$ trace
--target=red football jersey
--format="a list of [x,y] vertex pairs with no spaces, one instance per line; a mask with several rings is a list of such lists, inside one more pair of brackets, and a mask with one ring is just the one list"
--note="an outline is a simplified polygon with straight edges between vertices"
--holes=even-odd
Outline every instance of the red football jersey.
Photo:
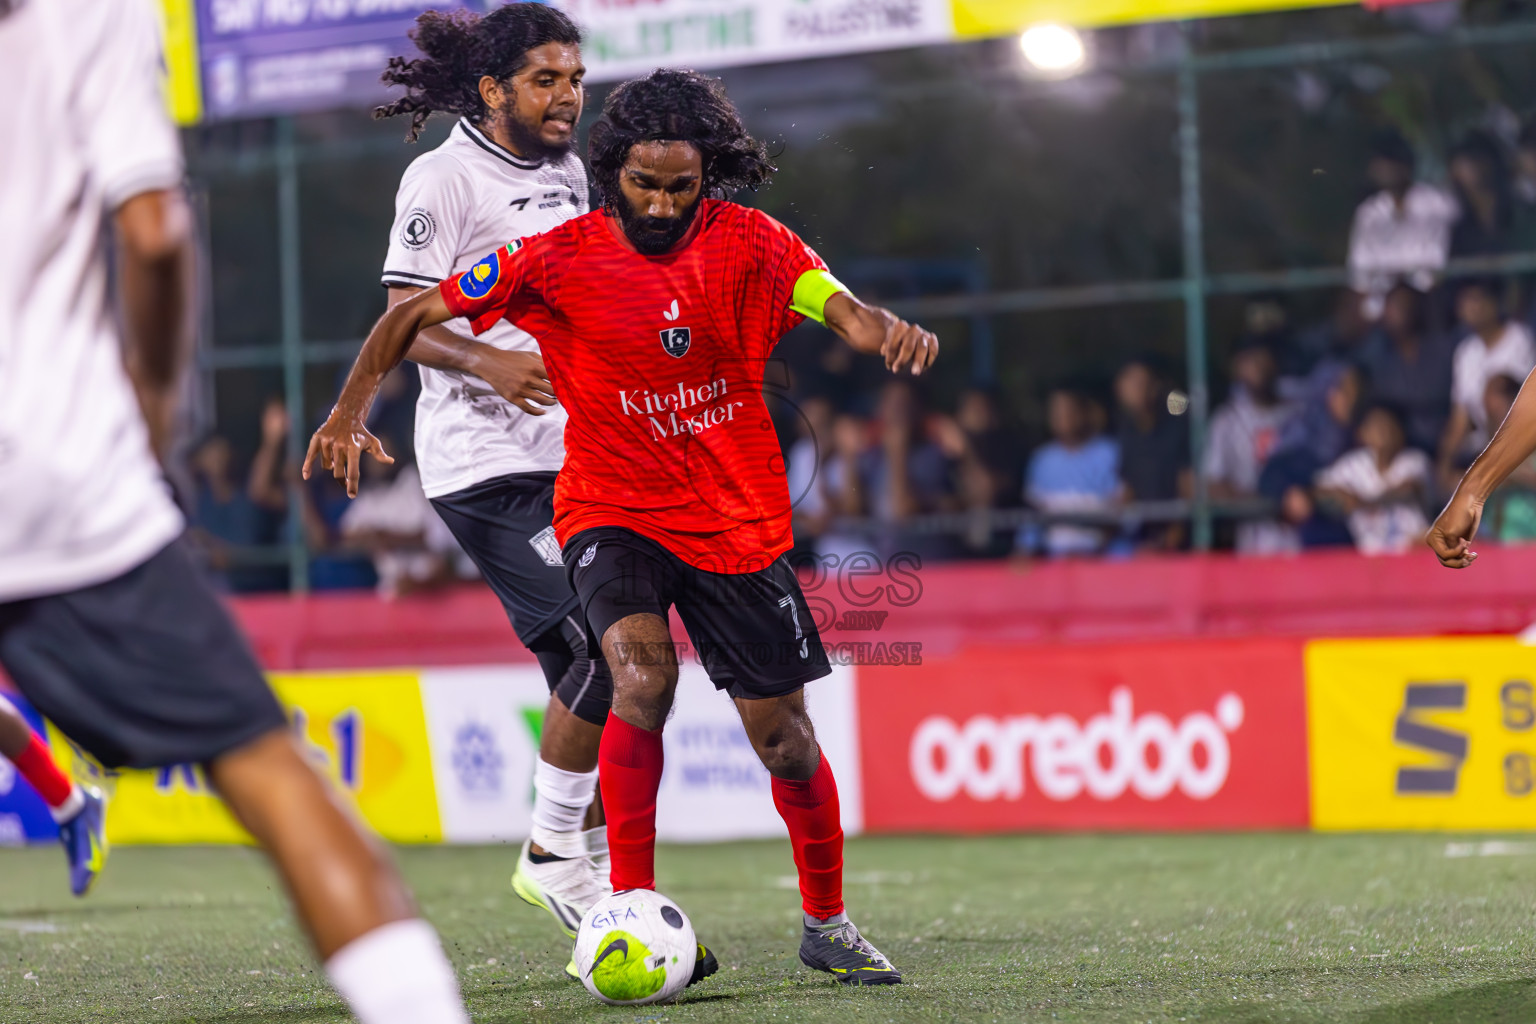
[[790,502],[778,440],[762,395],[764,366],[779,338],[804,318],[790,308],[795,284],[803,273],[826,266],[793,232],[761,212],[726,201],[703,200],[694,225],[677,248],[659,257],[637,254],[615,220],[599,209],[542,234],[511,243],[439,287],[449,310],[469,319],[477,334],[505,316],[538,339],[555,393],[569,414],[565,435],[566,458],[556,486],[554,527],[562,544],[584,528],[619,525],[656,541],[693,566],[717,572],[755,572],[792,546]]

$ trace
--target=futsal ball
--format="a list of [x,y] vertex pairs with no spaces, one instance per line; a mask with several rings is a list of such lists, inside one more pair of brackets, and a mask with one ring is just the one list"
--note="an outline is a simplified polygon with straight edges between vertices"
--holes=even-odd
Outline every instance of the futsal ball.
[[617,892],[595,903],[582,919],[573,955],[585,988],[600,1000],[613,1005],[644,1005],[673,999],[687,986],[697,959],[696,935],[688,918],[672,900],[652,890],[634,889]]

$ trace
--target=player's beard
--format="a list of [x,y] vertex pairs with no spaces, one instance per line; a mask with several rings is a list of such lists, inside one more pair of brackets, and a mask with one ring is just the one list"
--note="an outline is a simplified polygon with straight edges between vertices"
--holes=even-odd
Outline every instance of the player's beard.
[[676,218],[655,218],[637,214],[628,201],[620,200],[617,212],[625,235],[638,252],[645,255],[660,255],[670,250],[690,229],[701,204],[696,200],[684,215]]
[[[531,128],[509,114],[502,114],[502,121],[514,152],[530,160],[553,160],[564,156],[570,151],[571,142],[552,145],[544,140],[539,133],[539,127]],[[573,130],[571,140],[576,136]]]

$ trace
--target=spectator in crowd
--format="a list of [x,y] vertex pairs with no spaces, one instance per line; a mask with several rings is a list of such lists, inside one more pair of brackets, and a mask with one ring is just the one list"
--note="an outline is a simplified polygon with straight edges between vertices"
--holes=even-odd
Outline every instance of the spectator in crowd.
[[854,553],[874,551],[875,543],[872,538],[837,529],[827,522],[839,517],[860,518],[868,515],[866,476],[867,464],[871,451],[869,423],[852,413],[840,413],[832,419],[830,449],[823,460],[819,476],[820,491],[826,508],[814,548],[829,569],[835,569]]
[[[1526,543],[1536,540],[1536,456],[1512,472],[1506,481],[1492,496],[1485,507],[1483,517],[1483,531],[1503,543]],[[1485,393],[1486,416],[1492,430],[1508,415],[1523,382],[1503,374],[1497,374],[1489,380]]]
[[1424,296],[1411,285],[1400,280],[1387,294],[1381,320],[1361,349],[1359,361],[1366,373],[1374,399],[1391,405],[1403,414],[1407,444],[1431,453],[1437,451],[1449,416],[1454,345],[1445,334],[1429,329]]
[[[1203,468],[1212,498],[1220,501],[1257,497],[1261,470],[1278,445],[1281,428],[1295,411],[1295,406],[1277,395],[1277,365],[1273,353],[1260,343],[1240,346],[1231,359],[1231,397],[1213,414]],[[1239,524],[1236,540],[1237,551],[1247,554],[1271,554],[1296,551],[1300,541],[1292,527],[1275,520],[1251,520]]]
[[1305,380],[1319,364],[1327,361],[1354,360],[1370,334],[1373,324],[1364,314],[1364,297],[1350,288],[1342,288],[1336,294],[1332,312],[1327,320],[1297,332],[1281,368],[1282,378],[1281,393],[1290,398],[1298,397],[1306,387]]
[[1358,206],[1349,239],[1348,264],[1353,289],[1365,296],[1364,312],[1372,321],[1380,315],[1385,295],[1395,281],[1404,276],[1423,292],[1432,287],[1437,273],[1446,264],[1452,228],[1459,216],[1455,199],[1436,187],[1415,180],[1415,156],[1409,143],[1397,132],[1387,132],[1377,139],[1367,172],[1376,191]]
[[918,534],[902,529],[910,518],[927,513],[953,511],[957,506],[950,484],[949,464],[939,446],[926,436],[926,425],[919,397],[911,381],[900,378],[888,380],[881,389],[878,408],[878,443],[866,452],[862,463],[868,514],[890,526],[880,545],[887,554],[898,549],[933,558],[945,557],[953,550],[948,538],[938,534]]
[[1450,177],[1461,215],[1452,230],[1449,251],[1452,258],[1496,255],[1509,251],[1514,220],[1513,194],[1509,170],[1502,145],[1487,132],[1476,130],[1467,134],[1453,149],[1449,164]]
[[1348,452],[1318,475],[1318,502],[1335,507],[1346,516],[1357,549],[1367,555],[1402,553],[1420,544],[1429,524],[1422,510],[1430,480],[1431,463],[1426,452],[1406,446],[1404,428],[1400,417],[1390,406],[1379,404],[1371,406],[1361,420],[1357,435],[1360,447]]
[[189,459],[189,467],[193,484],[195,535],[199,541],[210,568],[224,575],[233,589],[239,589],[231,575],[234,549],[255,546],[261,542],[260,510],[248,497],[247,488],[235,480],[233,446],[227,438],[216,434],[206,438],[194,448]]
[[[340,517],[339,526],[342,539],[348,546],[367,552],[373,561],[379,595],[388,599],[455,580],[461,555],[450,533],[426,498],[415,465],[401,461],[389,466],[372,459],[364,469],[358,495]],[[397,451],[392,439],[379,438],[386,451]]]
[[1506,318],[1500,302],[1501,288],[1497,281],[1471,280],[1462,285],[1457,298],[1457,315],[1467,334],[1454,351],[1450,416],[1439,447],[1439,466],[1442,485],[1449,489],[1459,475],[1458,467],[1473,458],[1489,441],[1492,425],[1488,424],[1484,399],[1488,381],[1502,373],[1523,381],[1536,363],[1536,350],[1530,330],[1523,324]]
[[[1119,454],[1116,443],[1095,430],[1090,402],[1084,394],[1069,388],[1056,388],[1048,398],[1048,425],[1052,439],[1038,448],[1029,460],[1024,491],[1025,500],[1030,506],[1048,515],[1107,511],[1116,507],[1120,495]],[[1110,532],[1101,527],[1057,522],[1040,529],[1029,525],[1019,531],[1017,543],[1021,550],[1057,557],[1097,554],[1106,548]]]
[[280,522],[287,515],[289,487],[297,484],[297,479],[286,465],[285,445],[291,422],[282,398],[274,396],[269,398],[263,409],[261,421],[261,442],[251,467],[248,481],[247,494],[254,505]]
[[[1157,364],[1151,358],[1138,358],[1124,365],[1116,377],[1114,386],[1117,408],[1117,437],[1121,499],[1127,502],[1164,502],[1188,497],[1192,492],[1188,424],[1184,416],[1170,413],[1168,401],[1170,389]],[[1138,532],[1137,542],[1153,548],[1173,551],[1184,544],[1186,530],[1183,522],[1149,523]]]
[[1279,503],[1282,521],[1295,528],[1300,545],[1307,548],[1351,543],[1351,538],[1343,519],[1315,501],[1314,480],[1319,472],[1342,456],[1353,444],[1357,413],[1364,391],[1361,371],[1353,364],[1334,360],[1321,363],[1310,379],[1311,388],[1293,417],[1282,426],[1276,451],[1267,461],[1259,478],[1258,493]]
[[821,395],[810,395],[798,403],[797,436],[786,457],[786,479],[793,508],[794,530],[797,542],[803,545],[812,544],[826,528],[833,512],[832,506],[827,497],[823,465],[831,455],[833,409],[830,400]]
[[935,440],[950,463],[953,478],[952,487],[961,507],[970,514],[969,525],[962,540],[967,553],[979,555],[999,555],[1007,552],[1008,534],[992,529],[990,512],[1013,499],[1019,492],[1018,468],[1020,457],[1012,438],[1002,425],[996,402],[990,391],[973,387],[961,392],[955,415],[935,417],[932,424]]

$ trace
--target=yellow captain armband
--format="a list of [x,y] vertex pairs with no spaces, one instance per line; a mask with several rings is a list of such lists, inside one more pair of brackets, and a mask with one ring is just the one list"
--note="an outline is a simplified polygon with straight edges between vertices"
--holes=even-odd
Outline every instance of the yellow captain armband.
[[802,274],[794,286],[791,309],[812,320],[825,324],[824,313],[826,304],[833,295],[840,293],[851,294],[850,290],[824,269],[812,269]]

